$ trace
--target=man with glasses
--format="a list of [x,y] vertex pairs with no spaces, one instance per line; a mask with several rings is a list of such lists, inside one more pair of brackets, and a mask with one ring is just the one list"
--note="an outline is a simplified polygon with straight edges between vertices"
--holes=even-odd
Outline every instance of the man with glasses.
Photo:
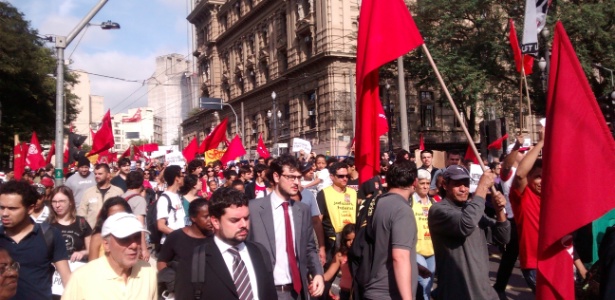
[[330,263],[335,254],[337,244],[339,247],[340,237],[343,227],[347,224],[352,224],[356,223],[357,204],[357,194],[355,190],[347,187],[349,178],[348,165],[342,162],[336,162],[328,168],[332,185],[323,189],[318,193],[316,198],[322,215],[322,222],[325,238],[324,245],[319,246],[325,250],[327,263]]
[[0,247],[0,300],[7,300],[12,298],[16,293],[17,285],[19,274],[20,265],[17,261],[13,261],[9,253],[6,249]]
[[[254,199],[249,202],[250,218],[250,228],[248,240],[262,244],[268,250],[273,266],[274,281],[279,299],[310,299],[310,297],[320,297],[323,293],[324,287],[323,270],[315,244],[310,210],[306,204],[290,199],[298,194],[301,176],[299,161],[293,155],[285,154],[272,161],[267,177],[274,185],[273,192],[263,198]],[[308,273],[312,276],[312,280],[309,284]]]
[[[436,276],[438,280],[438,289],[431,294],[437,299],[499,299],[496,291],[491,287],[489,277],[489,257],[486,238],[483,230],[487,227],[491,227],[494,240],[502,244],[508,243],[510,238],[510,223],[507,219],[504,210],[506,199],[501,193],[497,192],[492,196],[492,203],[496,213],[496,219],[491,219],[484,214],[486,196],[489,190],[494,185],[495,175],[492,171],[486,171],[481,177],[473,197],[469,198],[469,188],[470,178],[469,173],[464,167],[457,165],[451,165],[443,173],[446,196],[443,200],[431,206],[428,217],[428,224],[432,239],[436,260]],[[455,265],[455,270],[446,267]]]
[[125,157],[122,157],[118,162],[119,167],[119,171],[118,175],[117,175],[111,179],[111,184],[120,188],[125,193],[127,189],[126,180],[127,175],[130,173],[130,169],[131,163],[129,158]]

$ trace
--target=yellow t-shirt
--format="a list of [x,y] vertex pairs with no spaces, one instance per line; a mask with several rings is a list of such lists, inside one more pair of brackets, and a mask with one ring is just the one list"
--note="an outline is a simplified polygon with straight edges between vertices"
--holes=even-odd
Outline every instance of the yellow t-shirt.
[[428,225],[428,215],[429,209],[432,204],[430,200],[427,205],[423,205],[420,200],[420,197],[416,193],[412,195],[412,199],[413,203],[412,207],[415,217],[417,225],[417,241],[416,250],[417,254],[427,257],[434,255],[434,250]]

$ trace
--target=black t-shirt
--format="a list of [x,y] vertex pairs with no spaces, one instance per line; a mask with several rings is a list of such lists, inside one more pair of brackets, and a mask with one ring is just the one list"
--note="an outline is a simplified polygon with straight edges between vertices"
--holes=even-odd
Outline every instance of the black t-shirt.
[[[158,261],[168,263],[172,261],[176,261],[178,266],[180,263],[187,265],[192,259],[193,251],[196,247],[205,243],[206,238],[193,238],[189,236],[181,229],[174,231],[168,235],[164,243],[158,256]],[[191,281],[191,272],[176,272],[175,288],[174,286],[175,291],[191,289],[193,288]]]
[[109,188],[111,187],[104,189],[97,187],[102,196],[103,200],[106,193],[107,192],[111,189]]
[[86,249],[85,238],[92,234],[92,230],[86,219],[80,216],[77,216],[75,222],[69,225],[63,225],[57,222],[50,225],[60,230],[61,233],[66,245],[66,247],[69,257],[76,251],[81,251]]
[[357,194],[357,198],[362,199],[370,199],[377,195],[381,193],[382,189],[382,187],[379,176],[376,176],[366,181],[360,186],[358,191]]
[[354,179],[350,179],[349,177],[347,184],[347,187],[353,189],[358,192],[359,188],[359,182],[358,178]]
[[123,190],[123,192],[125,192],[127,191],[127,187],[125,179],[123,179],[120,175],[116,175],[118,176],[113,177],[110,182],[113,185]]

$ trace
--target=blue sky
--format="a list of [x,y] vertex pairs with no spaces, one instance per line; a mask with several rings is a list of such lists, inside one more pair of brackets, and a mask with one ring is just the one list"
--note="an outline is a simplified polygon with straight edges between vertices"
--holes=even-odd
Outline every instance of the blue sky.
[[[129,82],[90,75],[91,94],[105,96],[105,110],[110,108],[113,114],[125,111],[129,108],[147,105],[147,86],[141,83],[154,74],[156,57],[173,53],[185,54],[191,60],[190,30],[192,26],[186,19],[192,0],[109,0],[99,13],[92,19],[92,23],[101,23],[108,20],[121,24],[121,30],[102,30],[97,26],[86,27],[69,46],[66,50],[65,57],[72,60],[71,69],[81,69],[87,72],[131,80],[136,80],[140,83]],[[7,0],[24,14],[24,18],[30,21],[31,27],[38,30],[41,35],[59,35],[66,36],[93,7],[97,4],[100,0]],[[52,47],[52,43],[47,44]]]

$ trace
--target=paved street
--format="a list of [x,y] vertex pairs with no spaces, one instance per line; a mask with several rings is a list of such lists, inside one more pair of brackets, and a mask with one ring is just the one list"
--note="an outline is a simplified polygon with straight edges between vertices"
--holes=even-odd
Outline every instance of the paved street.
[[[519,300],[531,300],[535,299],[535,298],[531,291],[527,286],[519,268],[519,260],[517,262],[510,279],[507,287],[506,292],[508,299]],[[495,282],[495,279],[500,260],[499,252],[496,247],[490,247],[491,253],[493,253],[490,258],[490,278],[492,282]]]

